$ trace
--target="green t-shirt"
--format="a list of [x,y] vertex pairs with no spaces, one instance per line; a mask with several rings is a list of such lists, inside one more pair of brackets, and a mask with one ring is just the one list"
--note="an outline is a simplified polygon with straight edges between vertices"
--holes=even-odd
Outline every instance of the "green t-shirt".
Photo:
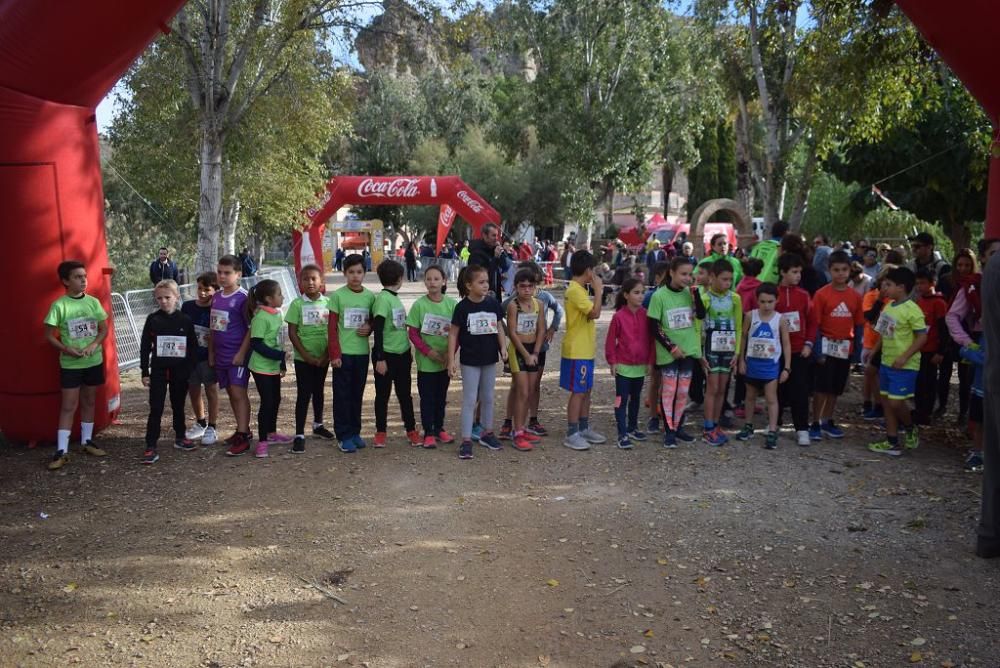
[[406,311],[398,296],[384,288],[375,298],[372,310],[373,317],[382,316],[385,320],[382,337],[382,344],[384,352],[400,354],[408,351],[410,346],[406,328]]
[[[912,345],[916,335],[927,330],[922,310],[914,301],[908,299],[901,302],[894,302],[883,309],[877,322],[875,328],[882,337],[882,365],[889,366]],[[920,355],[918,350],[905,364],[904,369],[913,370],[920,370]]]
[[368,321],[375,298],[374,294],[364,287],[360,292],[355,292],[345,285],[333,292],[329,299],[329,310],[338,314],[338,338],[342,354],[359,355],[368,355],[370,351],[368,337],[358,336],[357,330]]
[[742,266],[739,260],[735,257],[728,255],[723,256],[716,252],[712,252],[698,263],[698,266],[705,266],[706,270],[719,259],[724,259],[731,265],[733,272],[733,278],[732,287],[734,290],[742,278],[743,274]]
[[[307,296],[303,295],[294,299],[289,306],[285,318],[286,323],[297,325],[297,334],[305,350],[314,357],[321,358],[327,355],[328,349],[328,330],[329,310],[327,297],[321,295],[314,301],[310,300]],[[302,357],[296,349],[293,359],[302,361]]]
[[762,240],[753,247],[750,252],[750,257],[760,259],[764,265],[760,273],[757,278],[762,282],[769,282],[778,284],[780,278],[778,268],[778,261],[780,246],[780,241],[774,239]]
[[[270,312],[261,307],[251,319],[250,339],[260,338],[267,347],[275,349],[284,349],[283,321],[280,311]],[[281,361],[268,358],[256,352],[252,352],[249,362],[249,370],[264,374],[280,374]]]
[[616,367],[616,374],[625,378],[645,378],[647,371],[647,365],[619,364]]
[[[98,300],[91,295],[83,295],[77,298],[64,295],[53,303],[44,320],[44,324],[59,328],[61,342],[66,346],[73,349],[82,350],[92,343],[98,336],[100,322],[107,320],[108,316]],[[102,347],[98,346],[92,354],[86,357],[76,357],[60,352],[60,367],[66,369],[86,369],[103,363]]]
[[[700,333],[696,326],[694,303],[690,290],[684,289],[676,292],[665,286],[661,286],[654,293],[647,311],[648,316],[660,322],[660,326],[667,338],[680,347],[688,357],[697,358],[702,357]],[[656,365],[664,365],[672,363],[674,359],[670,352],[656,341]]]
[[[425,295],[417,300],[411,307],[406,319],[406,325],[419,329],[421,338],[425,344],[432,349],[440,352],[447,358],[448,337],[450,325],[457,301],[447,295],[443,295],[441,302],[434,302]],[[439,372],[447,369],[446,364],[439,364],[417,350],[416,355],[416,363],[418,371],[429,372]]]

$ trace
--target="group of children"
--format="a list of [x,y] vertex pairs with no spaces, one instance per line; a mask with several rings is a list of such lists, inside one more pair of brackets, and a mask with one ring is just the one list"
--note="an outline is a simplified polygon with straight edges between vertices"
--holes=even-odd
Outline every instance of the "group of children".
[[[407,310],[397,295],[405,273],[402,265],[389,260],[376,267],[382,289],[377,295],[364,287],[365,265],[361,256],[348,256],[342,264],[347,284],[326,296],[322,269],[311,264],[299,272],[300,293],[281,315],[285,298],[277,282],[263,279],[248,291],[240,287],[240,259],[222,256],[215,271],[197,276],[197,298],[181,305],[177,283],[163,280],[153,290],[159,308],[146,319],[140,342],[140,369],[151,398],[142,463],[155,464],[163,409],[168,396],[173,413],[174,447],[183,451],[218,442],[219,389],[227,393],[237,428],[225,442],[227,455],[267,457],[272,443],[291,443],[291,453],[305,452],[307,413],[312,406],[312,436],[336,440],[345,454],[367,447],[362,435],[362,404],[371,359],[375,373],[375,448],[387,445],[389,399],[395,392],[408,444],[430,449],[456,440],[445,428],[445,410],[450,381],[462,377],[459,458],[472,459],[474,442],[496,451],[507,438],[516,450],[529,451],[547,432],[538,421],[540,386],[549,344],[565,316],[559,383],[568,393],[566,447],[580,451],[607,440],[589,424],[596,355],[596,322],[602,314],[603,285],[590,252],[579,251],[572,256],[564,309],[551,294],[538,288],[545,278],[537,263],[521,263],[514,276],[515,293],[502,303],[491,293],[486,269],[471,264],[458,277],[459,302],[446,294],[446,275],[433,265],[424,274],[426,292]],[[746,423],[734,437],[744,442],[754,437],[756,398],[762,394],[768,414],[764,448],[777,448],[781,412],[789,407],[799,446],[845,434],[833,419],[837,402],[848,384],[853,348],[864,346],[866,417],[885,419],[885,438],[868,445],[875,452],[897,455],[920,444],[918,426],[927,410],[919,396],[914,410],[909,403],[925,380],[921,375],[941,347],[943,313],[935,300],[934,276],[900,267],[884,267],[870,292],[862,296],[850,285],[851,261],[845,252],[833,252],[828,263],[831,282],[812,297],[799,286],[804,260],[792,252],[778,257],[779,284],[758,281],[762,263],[754,258],[743,262],[745,276],[734,290],[734,265],[724,257],[695,266],[689,257],[677,257],[654,268],[658,287],[647,291],[639,278],[628,278],[620,288],[605,344],[605,357],[616,382],[614,406],[618,448],[629,449],[663,427],[663,447],[696,440],[684,427],[692,382],[704,382],[703,442],[720,447],[730,439],[721,426],[731,384],[735,385],[734,404]],[[107,334],[107,316],[97,300],[87,295],[84,265],[70,260],[58,268],[67,293],[54,303],[45,321],[48,339],[61,353],[63,399],[53,471],[66,464],[70,428],[79,403],[84,451],[99,457],[105,454],[93,441],[94,389],[104,381],[101,342]],[[286,372],[285,324],[293,352],[296,387],[294,436],[277,432],[282,379]],[[970,417],[977,440],[982,419],[981,383],[982,349],[974,343],[963,347],[962,356],[978,368]],[[502,360],[514,375],[501,428],[493,430],[497,363]],[[333,368],[333,433],[323,424],[325,382]],[[251,377],[259,394],[256,440],[251,433],[248,388]],[[411,391],[411,368],[416,361],[421,429],[418,433]],[[638,427],[646,377],[651,411],[646,432]],[[196,423],[187,430],[184,403],[190,397]]]

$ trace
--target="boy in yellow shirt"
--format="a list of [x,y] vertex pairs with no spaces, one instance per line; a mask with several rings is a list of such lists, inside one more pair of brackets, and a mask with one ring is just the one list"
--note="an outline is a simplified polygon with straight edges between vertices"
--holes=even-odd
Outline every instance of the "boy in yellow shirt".
[[[560,386],[571,393],[567,408],[568,430],[564,445],[572,450],[588,450],[591,444],[605,443],[606,438],[590,428],[589,421],[596,349],[596,320],[600,317],[602,304],[603,282],[594,272],[595,260],[589,251],[576,251],[570,261],[571,279],[565,293],[565,305],[567,329],[562,344],[562,355],[560,371]],[[587,291],[587,285],[591,286],[595,297],[591,298]]]

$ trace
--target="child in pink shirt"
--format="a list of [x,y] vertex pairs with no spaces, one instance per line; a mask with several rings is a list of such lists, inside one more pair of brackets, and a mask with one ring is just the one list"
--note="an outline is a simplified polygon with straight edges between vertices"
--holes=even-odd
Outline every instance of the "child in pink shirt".
[[642,307],[645,290],[642,280],[633,277],[626,280],[618,293],[615,306],[616,312],[611,322],[605,344],[605,356],[616,382],[615,414],[618,433],[618,448],[631,450],[633,441],[646,441],[646,434],[638,430],[638,415],[644,380],[649,370],[652,348],[648,329],[646,309]]

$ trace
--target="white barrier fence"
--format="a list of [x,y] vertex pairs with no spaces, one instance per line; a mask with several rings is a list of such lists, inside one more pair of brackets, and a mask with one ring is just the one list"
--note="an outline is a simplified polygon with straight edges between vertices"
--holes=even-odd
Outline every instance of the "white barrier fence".
[[[140,362],[140,341],[142,329],[148,315],[158,309],[152,289],[126,291],[124,294],[112,293],[111,297],[116,346],[118,353],[119,370],[122,371],[138,367]],[[264,267],[256,275],[241,279],[242,288],[248,289],[262,280],[269,279],[277,281],[285,298],[283,310],[299,295],[298,285],[292,269],[285,267],[278,268]],[[182,302],[196,298],[197,284],[192,283],[179,286]]]

